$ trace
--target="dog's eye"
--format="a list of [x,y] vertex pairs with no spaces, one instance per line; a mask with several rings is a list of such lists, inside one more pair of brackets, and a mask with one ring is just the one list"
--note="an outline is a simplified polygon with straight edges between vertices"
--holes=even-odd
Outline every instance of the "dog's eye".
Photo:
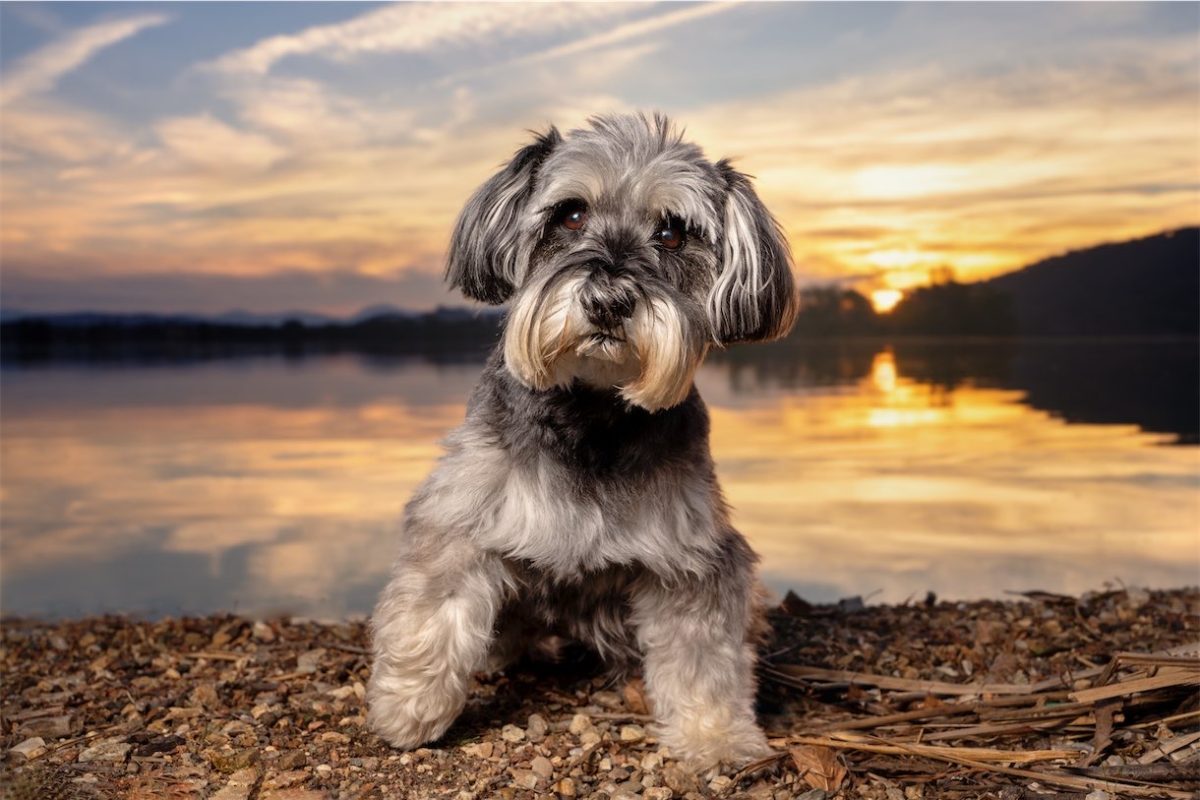
[[662,222],[652,238],[655,243],[669,250],[677,250],[685,241],[685,226],[681,220],[673,216],[668,216]]
[[557,223],[568,230],[577,231],[583,228],[587,221],[588,217],[587,205],[581,201],[573,200],[560,205],[555,214]]

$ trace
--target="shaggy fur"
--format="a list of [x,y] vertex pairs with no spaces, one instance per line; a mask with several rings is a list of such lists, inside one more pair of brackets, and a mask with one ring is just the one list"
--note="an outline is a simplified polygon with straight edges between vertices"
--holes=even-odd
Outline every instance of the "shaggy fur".
[[[400,551],[373,617],[374,664],[368,692],[370,726],[395,747],[410,748],[441,737],[462,709],[472,671],[503,666],[539,637],[554,635],[581,641],[612,662],[640,662],[663,742],[698,768],[744,763],[769,749],[754,717],[754,630],[757,611],[756,555],[731,524],[710,457],[708,414],[691,381],[709,347],[782,336],[792,324],[796,303],[786,242],[746,178],[724,162],[711,163],[661,117],[611,116],[562,137],[554,128],[520,151],[468,201],[454,231],[447,278],[469,297],[494,303],[512,300],[505,334],[469,400],[466,421],[448,436],[444,457],[407,505]],[[682,245],[671,251],[653,238],[669,219],[687,231]],[[587,221],[576,230],[562,224],[562,209],[586,209]]]

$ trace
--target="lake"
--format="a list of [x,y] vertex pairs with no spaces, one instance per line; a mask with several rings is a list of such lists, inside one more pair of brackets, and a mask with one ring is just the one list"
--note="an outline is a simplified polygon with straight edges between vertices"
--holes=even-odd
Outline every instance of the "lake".
[[[763,580],[778,593],[790,588],[814,602],[860,595],[872,602],[900,602],[932,591],[945,598],[980,598],[1033,589],[1073,594],[1111,584],[1171,587],[1200,583],[1200,365],[1196,341],[1106,341],[936,342],[833,341],[740,348],[709,359],[696,380],[712,412],[714,456],[737,524],[761,555]],[[233,611],[250,614],[293,613],[330,619],[368,612],[386,576],[402,507],[439,452],[437,443],[463,416],[465,399],[483,363],[479,356],[388,359],[348,356],[300,358],[264,357],[173,363],[8,363],[0,374],[2,609],[5,615],[75,616],[108,611],[150,615]]]

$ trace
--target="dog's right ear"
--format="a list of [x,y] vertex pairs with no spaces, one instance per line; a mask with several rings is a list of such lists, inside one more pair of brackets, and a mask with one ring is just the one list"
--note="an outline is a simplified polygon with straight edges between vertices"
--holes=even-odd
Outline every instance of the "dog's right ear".
[[481,186],[469,200],[459,216],[451,240],[446,276],[449,283],[470,298],[492,304],[503,303],[512,293],[524,265],[518,262],[529,256],[521,251],[521,216],[531,196],[538,168],[544,160],[562,140],[557,128],[552,127],[544,134],[538,135],[533,143],[522,148],[504,168]]

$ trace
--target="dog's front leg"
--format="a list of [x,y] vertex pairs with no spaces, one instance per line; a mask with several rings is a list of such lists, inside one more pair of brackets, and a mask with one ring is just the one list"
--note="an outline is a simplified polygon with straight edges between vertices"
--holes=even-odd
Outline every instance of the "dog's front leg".
[[484,667],[494,623],[510,578],[499,557],[478,550],[461,539],[452,545],[434,544],[436,537],[422,537],[423,546],[411,546],[401,555],[372,617],[374,662],[367,692],[368,726],[396,748],[412,748],[443,736],[463,708],[472,672]]
[[675,755],[701,771],[721,764],[740,765],[771,751],[755,719],[755,652],[749,636],[755,613],[755,582],[751,566],[727,562],[723,568],[701,579],[694,577],[668,584],[653,581],[643,585],[633,594],[633,619],[644,658],[644,677],[659,727],[658,736]]

